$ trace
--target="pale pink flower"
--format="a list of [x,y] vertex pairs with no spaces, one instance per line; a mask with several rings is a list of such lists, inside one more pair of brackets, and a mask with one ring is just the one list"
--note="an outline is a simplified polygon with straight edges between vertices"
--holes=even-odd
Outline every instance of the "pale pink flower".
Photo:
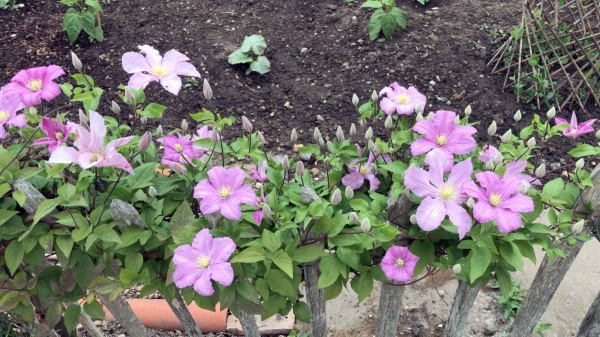
[[183,54],[175,50],[168,51],[163,58],[157,50],[147,45],[137,46],[145,56],[140,53],[134,52],[128,52],[123,55],[122,60],[122,65],[125,71],[133,74],[128,83],[128,86],[135,89],[143,88],[153,81],[157,81],[168,91],[177,95],[183,85],[180,76],[189,76],[200,77],[200,74],[192,64],[187,62],[189,58]]
[[469,182],[465,188],[467,194],[478,201],[473,205],[473,216],[479,223],[484,223],[495,220],[500,232],[507,233],[515,230],[521,227],[522,223],[520,213],[529,212],[534,211],[534,204],[531,198],[518,192],[518,190],[522,185],[522,181],[508,177],[500,178],[494,172],[486,171],[475,175],[480,184],[483,188],[478,187],[474,182]]
[[[354,190],[360,189],[364,183],[366,178],[370,184],[370,190],[373,191],[377,190],[380,184],[380,182],[377,178],[372,170],[373,164],[376,158],[371,151],[369,152],[369,156],[366,163],[359,163],[355,160],[350,162],[347,166],[350,173],[346,175],[342,178],[342,183],[346,186],[348,186]],[[361,148],[357,145],[358,154],[362,157],[362,152]]]
[[4,139],[6,135],[5,125],[10,125],[15,126],[19,128],[23,128],[26,124],[26,117],[22,114],[17,114],[17,110],[18,111],[24,108],[24,106],[20,99],[18,95],[8,95],[3,88],[0,92],[0,139]]
[[385,276],[392,281],[405,283],[410,281],[413,276],[414,270],[419,259],[420,258],[409,251],[408,247],[398,246],[392,246],[387,251],[380,265]]
[[174,135],[165,135],[163,138],[157,139],[157,142],[162,143],[164,147],[164,153],[161,162],[162,164],[170,166],[174,163],[179,163],[183,164],[191,162],[191,161],[194,156],[194,151],[192,145],[192,141],[188,139],[181,135],[176,136]]
[[425,231],[431,231],[437,228],[447,215],[452,223],[458,227],[459,238],[462,239],[471,228],[472,219],[462,205],[466,201],[465,186],[468,182],[472,182],[471,177],[473,170],[471,157],[453,166],[447,180],[443,181],[444,171],[443,166],[446,161],[447,154],[440,150],[433,150],[427,155],[430,168],[428,173],[423,168],[411,167],[405,171],[404,186],[420,197],[424,197],[416,212],[416,220],[419,227]]
[[394,111],[401,115],[410,115],[417,110],[422,113],[426,105],[426,97],[411,86],[407,89],[401,86],[396,81],[388,87],[386,87],[380,91],[379,96],[387,95],[380,102],[381,109],[388,115],[392,115]]
[[524,160],[518,160],[520,161],[511,162],[506,164],[506,169],[504,173],[503,178],[508,179],[513,179],[521,181],[521,183],[527,191],[530,187],[530,184],[541,185],[540,180],[532,176],[521,173],[526,169],[527,162]]
[[[578,124],[575,112],[573,112],[570,123],[569,127],[565,130],[563,132],[564,135],[572,139],[577,139],[580,135],[591,132],[594,132],[594,127],[593,129],[591,125],[596,121],[596,119],[592,119],[585,122],[581,124]],[[562,118],[556,117],[555,121],[557,125],[565,124],[569,124],[566,120]]]
[[180,288],[184,288],[193,285],[195,291],[202,296],[210,296],[214,294],[214,289],[212,285],[211,279],[225,286],[231,285],[234,277],[234,272],[228,259],[237,247],[230,237],[215,238],[211,235],[209,230],[205,228],[200,231],[195,237],[191,245],[183,245],[178,247],[174,250],[173,261],[175,268],[173,275],[173,280],[176,286]]
[[496,159],[498,155],[501,155],[499,151],[496,147],[492,146],[485,145],[483,148],[484,152],[479,152],[479,159],[485,164]]
[[[192,141],[203,139],[212,139],[213,130],[213,124],[208,124],[210,125],[205,125],[198,129],[196,133],[192,137]],[[197,145],[193,142],[192,146],[195,157],[202,160],[205,154],[211,150]],[[219,134],[219,140],[221,137]]]
[[439,110],[433,114],[433,120],[422,120],[417,122],[412,130],[426,137],[415,140],[411,145],[411,153],[414,157],[428,152],[435,148],[439,148],[448,154],[444,167],[446,172],[454,164],[453,155],[460,155],[470,153],[476,146],[476,142],[472,135],[477,132],[475,128],[471,126],[456,125],[455,122],[456,113],[451,111]]
[[267,169],[267,164],[264,160],[260,160],[256,168],[252,168],[250,171],[250,177],[260,182],[267,182],[268,178],[266,173]]
[[60,86],[52,81],[66,73],[61,67],[54,65],[49,66],[38,67],[19,71],[3,89],[6,94],[14,95],[18,95],[20,99],[25,106],[30,107],[40,104],[42,99],[48,102],[58,96],[61,92]]
[[237,220],[241,219],[241,204],[248,204],[254,206],[258,206],[256,195],[252,187],[243,184],[246,175],[242,169],[238,167],[233,167],[228,169],[218,166],[210,169],[207,173],[209,178],[201,181],[194,187],[194,197],[200,199],[200,209],[203,214],[211,214],[220,211],[225,218],[232,220]]
[[33,142],[32,145],[48,145],[48,149],[51,154],[57,147],[68,140],[71,133],[72,133],[72,129],[71,125],[64,125],[61,120],[60,115],[57,114],[56,123],[51,118],[43,117],[42,122],[40,126],[43,131],[47,136],[47,137],[40,138]]
[[259,205],[259,209],[253,213],[253,218],[258,225],[260,225],[262,221],[263,217],[263,204],[267,204],[268,202],[267,198],[264,195],[264,191],[262,187],[261,188],[261,195],[257,200],[257,204]]
[[76,163],[84,169],[92,167],[111,167],[120,168],[130,173],[134,173],[132,168],[127,159],[116,150],[118,148],[129,143],[134,137],[132,136],[113,140],[103,146],[107,130],[102,117],[99,113],[90,110],[89,115],[89,130],[83,125],[71,123],[67,125],[77,135],[73,145],[78,149],[65,146],[60,146],[53,151],[48,161],[52,163]]

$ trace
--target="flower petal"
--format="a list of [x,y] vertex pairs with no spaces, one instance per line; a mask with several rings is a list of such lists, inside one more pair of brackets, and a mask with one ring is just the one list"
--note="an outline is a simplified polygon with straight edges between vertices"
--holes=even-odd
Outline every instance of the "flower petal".
[[205,198],[209,196],[215,196],[219,193],[218,192],[210,183],[208,179],[207,179],[200,181],[194,188],[194,192],[193,197],[199,199]]
[[221,284],[225,286],[230,286],[234,278],[234,273],[231,264],[226,262],[222,263],[213,264],[209,267],[211,274],[211,278]]
[[236,246],[232,239],[228,237],[222,237],[220,238],[214,238],[212,242],[212,246],[209,255],[211,263],[219,263],[228,261],[229,258],[236,248]]
[[251,205],[258,206],[257,198],[256,195],[255,190],[251,187],[247,185],[242,185],[232,191],[230,198],[235,199],[240,204],[247,204]]
[[194,284],[194,290],[199,294],[202,296],[212,296],[214,293],[214,288],[213,288],[211,280],[210,275],[211,274],[209,270],[205,270],[201,272],[200,276],[196,282]]
[[525,213],[526,212],[532,212],[534,209],[534,204],[531,198],[527,196],[520,193],[516,193],[511,198],[502,201],[502,202],[499,206],[504,209],[508,209],[513,212]]
[[444,202],[440,199],[436,198],[426,197],[421,203],[417,209],[416,216],[417,223],[422,230],[427,231],[431,231],[437,228],[445,217],[447,212]]
[[135,89],[145,88],[150,82],[154,81],[158,81],[157,77],[153,75],[139,72],[132,75],[128,82],[128,87]]
[[412,167],[405,170],[404,186],[420,197],[432,197],[437,195],[438,190],[431,185],[429,181],[429,174],[425,170],[421,168]]
[[178,288],[184,288],[193,285],[197,281],[200,276],[202,272],[200,268],[196,265],[197,266],[189,265],[182,265],[180,266],[176,266],[173,275],[173,280],[175,284]]
[[497,208],[490,205],[487,201],[480,201],[474,204],[473,209],[473,216],[478,222],[482,223],[486,223],[496,218],[497,216]]
[[439,147],[436,143],[431,141],[426,138],[422,138],[415,140],[411,145],[411,155],[413,156],[417,156],[428,152],[433,149]]
[[455,165],[452,169],[448,178],[448,182],[451,182],[455,186],[462,186],[471,180],[471,176],[473,172],[473,166],[471,160],[471,158],[467,158],[467,159]]
[[378,188],[380,184],[380,182],[375,175],[376,174],[370,173],[365,175],[365,178],[369,181],[370,185],[369,191],[376,191]]
[[145,71],[146,72],[151,72],[152,69],[142,54],[135,52],[128,52],[122,55],[122,66],[124,70],[128,73],[136,73]]
[[192,246],[195,250],[199,252],[199,256],[201,255],[205,255],[209,256],[213,247],[214,240],[212,235],[210,233],[209,229],[204,228],[196,234],[192,242]]
[[522,223],[521,218],[519,213],[515,213],[507,210],[498,209],[497,212],[496,222],[499,229],[501,233],[508,233],[522,227]]
[[235,199],[230,197],[222,201],[221,206],[221,214],[226,218],[232,220],[240,220],[242,215],[241,214],[241,210],[239,201]]
[[[185,62],[181,62],[176,64],[175,65],[172,69],[172,70],[175,75],[182,76],[186,76],[201,77],[195,66],[194,67],[191,63]],[[165,58],[166,60],[166,55]]]
[[433,118],[433,123],[437,125],[438,134],[444,134],[449,138],[455,128],[455,123],[456,113],[452,111],[439,110],[434,113]]
[[182,82],[180,77],[176,75],[173,75],[169,76],[165,76],[160,78],[160,83],[166,91],[173,93],[171,94],[177,95],[180,90],[182,86]]
[[451,202],[446,202],[446,207],[448,215],[450,220],[454,225],[458,227],[459,239],[463,239],[466,234],[471,229],[472,223],[471,218],[465,209],[459,205],[455,203]]
[[364,176],[358,172],[352,172],[352,173],[345,175],[342,179],[342,184],[349,187],[354,190],[359,189],[364,183]]
[[200,204],[200,209],[201,213],[206,214],[210,214],[218,212],[222,207],[223,199],[219,196],[216,194],[212,195],[209,195],[201,199]]
[[58,148],[53,152],[47,162],[54,163],[74,163],[78,161],[79,153],[78,151],[71,147],[67,147],[63,146]]
[[474,150],[476,146],[476,142],[472,135],[477,132],[475,128],[470,126],[456,126],[452,132],[452,133],[448,135],[447,143],[445,146],[449,151],[455,154],[466,154]]

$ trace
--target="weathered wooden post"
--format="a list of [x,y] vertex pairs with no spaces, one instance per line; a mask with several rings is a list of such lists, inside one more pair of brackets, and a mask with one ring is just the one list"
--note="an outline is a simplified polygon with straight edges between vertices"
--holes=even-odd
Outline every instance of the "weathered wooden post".
[[[528,336],[533,330],[546,309],[549,303],[565,275],[583,246],[583,242],[578,242],[570,247],[563,239],[556,245],[565,252],[566,257],[562,258],[558,257],[551,261],[545,256],[530,288],[526,298],[515,319],[508,336],[511,337],[517,337]],[[586,188],[582,193],[574,206],[575,213],[580,212],[584,212],[586,208],[585,204],[591,204],[593,209],[593,216],[598,217],[600,213],[600,166],[597,166],[591,174],[591,178],[594,186]],[[590,233],[590,226],[586,226],[582,234],[586,235]]]
[[173,299],[167,302],[174,313],[179,320],[182,324],[185,330],[185,336],[194,337],[202,337],[202,333],[200,329],[196,323],[179,291],[176,289]]
[[588,311],[584,319],[581,324],[578,332],[576,337],[595,337],[600,336],[600,292],[599,292],[595,299]]
[[445,327],[444,337],[460,337],[464,336],[463,332],[466,325],[469,313],[479,292],[480,288],[479,286],[472,287],[463,281],[459,281],[459,283],[451,310],[451,312]]
[[326,336],[327,329],[326,314],[326,304],[324,296],[324,289],[319,289],[318,286],[319,270],[320,260],[310,263],[304,264],[305,289],[306,291],[307,303],[311,312],[311,320],[309,324],[309,336]]
[[101,300],[103,305],[108,309],[123,328],[127,331],[130,337],[145,337],[149,336],[148,332],[144,325],[140,321],[124,298],[120,293],[112,302],[109,295],[97,293],[98,296]]
[[103,336],[102,332],[98,329],[90,317],[82,310],[79,316],[78,321],[89,334],[93,337],[103,337]]
[[241,312],[240,310],[238,319],[239,318],[244,334],[245,337],[261,337],[261,335],[257,325],[255,316],[253,314],[249,314],[242,311]]

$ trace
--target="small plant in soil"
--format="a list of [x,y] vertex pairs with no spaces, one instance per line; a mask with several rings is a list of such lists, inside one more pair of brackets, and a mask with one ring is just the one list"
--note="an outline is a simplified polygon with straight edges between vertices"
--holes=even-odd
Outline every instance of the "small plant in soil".
[[0,0],[0,9],[18,9],[24,7],[24,4],[20,4],[16,1],[18,0]]
[[267,47],[264,37],[255,34],[255,35],[245,37],[244,41],[241,47],[229,55],[228,62],[233,65],[240,64],[249,64],[249,67],[246,72],[247,75],[254,71],[260,74],[267,74],[270,70],[270,62],[263,54]]
[[392,37],[397,27],[399,26],[404,29],[406,29],[406,19],[404,13],[400,8],[396,7],[395,0],[368,0],[360,7],[365,8],[374,8],[375,10],[372,15],[369,24],[369,36],[371,40],[376,40],[379,36],[380,32],[383,32],[384,36],[388,39]]
[[104,40],[104,36],[101,24],[100,14],[102,13],[102,8],[100,4],[97,0],[89,0],[85,1],[77,0],[60,0],[60,2],[70,7],[64,15],[62,27],[67,33],[69,44],[73,44],[83,29],[88,34],[91,41],[97,40],[96,41],[101,42]]

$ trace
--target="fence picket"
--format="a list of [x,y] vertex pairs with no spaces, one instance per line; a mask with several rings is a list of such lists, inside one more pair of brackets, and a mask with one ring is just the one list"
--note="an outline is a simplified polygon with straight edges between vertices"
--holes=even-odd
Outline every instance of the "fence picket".
[[578,332],[576,337],[595,337],[600,336],[600,292],[599,292],[595,299],[588,311],[584,319],[581,324]]
[[462,337],[464,329],[466,325],[469,313],[479,292],[480,288],[479,286],[471,287],[464,281],[459,281],[459,283],[451,310],[451,312],[445,327],[444,337]]

